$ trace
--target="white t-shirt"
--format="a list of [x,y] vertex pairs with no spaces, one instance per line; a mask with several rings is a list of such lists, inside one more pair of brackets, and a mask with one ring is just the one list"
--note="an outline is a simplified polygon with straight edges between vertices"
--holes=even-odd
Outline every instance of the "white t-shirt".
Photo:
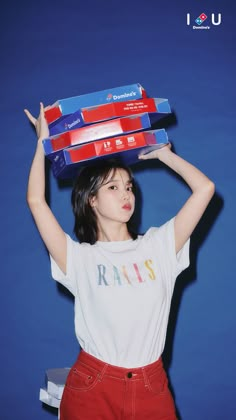
[[75,296],[75,327],[76,335],[81,347],[88,353],[112,365],[131,368],[147,365],[157,360],[163,352],[165,341],[171,301],[175,280],[179,273],[189,265],[189,240],[176,257],[174,234],[174,218],[158,228],[151,228],[143,235],[134,240],[107,242],[98,241],[93,245],[73,241],[67,234],[67,272],[65,276],[51,257],[52,271],[53,278],[63,284]]

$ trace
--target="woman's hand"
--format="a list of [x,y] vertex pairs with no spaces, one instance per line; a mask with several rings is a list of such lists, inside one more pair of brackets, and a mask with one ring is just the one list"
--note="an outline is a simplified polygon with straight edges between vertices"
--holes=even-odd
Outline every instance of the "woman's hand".
[[42,140],[49,137],[49,130],[47,122],[45,118],[44,112],[45,110],[43,103],[41,101],[40,106],[40,112],[38,118],[35,118],[26,108],[24,111],[30,122],[34,125],[37,135],[38,139],[40,139]]
[[148,153],[139,155],[139,159],[141,160],[156,159],[163,160],[161,159],[165,157],[165,155],[170,153],[171,146],[170,142],[159,149],[156,149]]

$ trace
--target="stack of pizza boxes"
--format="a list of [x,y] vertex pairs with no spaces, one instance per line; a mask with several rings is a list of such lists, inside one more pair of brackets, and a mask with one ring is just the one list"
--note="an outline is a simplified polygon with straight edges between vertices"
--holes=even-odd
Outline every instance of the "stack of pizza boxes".
[[152,129],[157,122],[171,112],[168,99],[148,97],[143,87],[138,83],[59,100],[45,110],[45,117],[49,125],[50,137],[43,141],[45,155],[50,159],[55,177],[60,178],[71,178],[75,176],[80,166],[90,164],[98,160],[110,158],[116,158],[127,164],[137,163],[139,153],[146,153],[154,149],[159,148],[168,143],[168,138],[165,129]]

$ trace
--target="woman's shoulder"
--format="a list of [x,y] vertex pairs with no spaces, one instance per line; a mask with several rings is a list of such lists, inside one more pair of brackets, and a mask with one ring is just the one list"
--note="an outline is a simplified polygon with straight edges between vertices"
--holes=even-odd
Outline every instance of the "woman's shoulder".
[[85,242],[79,242],[77,238],[73,235],[66,233],[67,243],[74,248],[85,249],[87,249],[92,247],[94,246],[89,243]]
[[173,231],[174,225],[174,217],[170,219],[162,224],[158,226],[153,226],[149,227],[145,233],[141,235],[140,234],[141,239],[148,239],[157,236],[161,236],[169,234],[167,233]]

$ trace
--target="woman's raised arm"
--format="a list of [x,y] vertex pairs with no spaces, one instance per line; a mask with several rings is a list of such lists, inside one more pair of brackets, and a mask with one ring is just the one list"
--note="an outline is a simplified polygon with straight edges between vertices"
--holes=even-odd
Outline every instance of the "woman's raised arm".
[[49,252],[55,260],[58,265],[63,272],[66,273],[66,237],[65,233],[59,224],[47,203],[45,197],[45,158],[42,141],[49,136],[48,126],[44,116],[44,107],[42,103],[40,105],[40,113],[37,119],[26,109],[24,111],[30,121],[35,127],[38,138],[36,149],[30,171],[28,183],[27,196],[27,201],[40,234]]
[[139,157],[143,160],[157,158],[165,164],[184,179],[192,191],[192,193],[181,209],[180,209],[175,218],[175,235],[176,253],[181,249],[194,230],[210,201],[214,193],[215,189],[214,183],[198,169],[194,166],[174,153],[170,149],[170,144],[160,149]]

